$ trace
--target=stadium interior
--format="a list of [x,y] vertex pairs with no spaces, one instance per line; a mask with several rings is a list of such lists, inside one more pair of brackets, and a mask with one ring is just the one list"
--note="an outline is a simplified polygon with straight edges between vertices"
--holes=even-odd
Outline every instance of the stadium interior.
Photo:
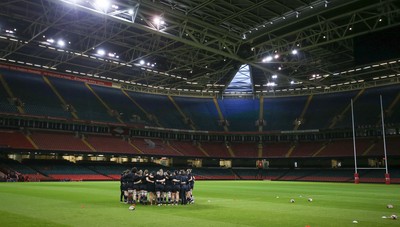
[[400,2],[392,0],[275,0],[271,1],[155,0],[130,1],[126,0],[101,1],[57,0],[2,0],[0,4],[0,180],[11,172],[18,172],[31,181],[119,180],[121,172],[134,166],[149,170],[191,168],[198,180],[264,180],[354,182],[355,159],[359,168],[360,182],[385,183],[385,173],[390,172],[390,183],[400,183],[400,44]]

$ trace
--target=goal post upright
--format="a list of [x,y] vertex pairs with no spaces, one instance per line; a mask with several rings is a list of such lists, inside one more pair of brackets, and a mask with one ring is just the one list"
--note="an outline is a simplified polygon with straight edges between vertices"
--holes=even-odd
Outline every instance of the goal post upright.
[[354,161],[355,170],[354,175],[354,183],[357,184],[359,183],[359,176],[357,166],[357,160],[356,143],[355,129],[354,114],[353,99],[351,99],[351,107],[352,123],[353,139],[353,143]]
[[380,100],[381,118],[382,131],[383,145],[384,154],[385,170],[385,182],[386,184],[390,184],[390,175],[388,171],[387,153],[386,146],[386,135],[385,130],[384,117],[383,106],[382,95],[380,95]]

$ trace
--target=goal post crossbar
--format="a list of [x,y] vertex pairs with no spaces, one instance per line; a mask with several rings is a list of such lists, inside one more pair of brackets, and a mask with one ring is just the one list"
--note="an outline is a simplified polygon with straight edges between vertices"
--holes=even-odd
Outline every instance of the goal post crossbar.
[[385,132],[384,117],[383,106],[382,95],[380,95],[380,106],[381,122],[382,130],[383,144],[385,167],[383,168],[376,168],[372,167],[362,168],[358,167],[357,162],[356,138],[355,127],[354,110],[353,103],[353,99],[351,99],[351,111],[352,119],[353,141],[353,145],[354,165],[355,172],[354,174],[354,178],[356,185],[359,181],[359,177],[358,170],[361,169],[368,169],[372,170],[383,169],[385,170],[385,180],[386,184],[390,184],[390,176],[388,170],[387,154],[386,145],[386,137]]

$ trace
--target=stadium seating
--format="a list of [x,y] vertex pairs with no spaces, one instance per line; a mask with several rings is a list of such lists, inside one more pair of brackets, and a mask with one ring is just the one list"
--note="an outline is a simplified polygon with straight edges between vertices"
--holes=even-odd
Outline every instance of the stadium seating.
[[221,100],[218,100],[219,106],[224,117],[224,119],[228,120],[229,124],[229,131],[255,131],[258,129],[254,123],[259,119],[259,111],[260,107],[259,103],[260,103],[259,99],[250,99],[230,98],[226,98]]
[[[398,91],[399,89],[395,87],[391,87],[393,90],[397,92],[397,94],[394,93],[394,92],[390,94],[383,94],[382,98],[383,98],[385,104],[387,104],[386,106],[384,114],[385,118],[385,123],[388,124],[398,124],[398,123],[400,116],[400,99],[395,99],[398,97],[400,97],[400,92]],[[388,108],[389,108],[387,105],[393,105],[393,106],[388,112]]]
[[[341,140],[334,140],[327,144],[327,146],[316,156],[321,157],[339,157],[354,156],[353,141],[352,139],[345,139]],[[360,155],[364,153],[371,145],[371,141],[367,139],[357,139],[356,142],[356,146],[357,154]]]
[[186,129],[190,129],[184,122],[183,118],[177,110],[173,103],[169,100],[167,96],[163,95],[155,95],[140,93],[131,92],[127,92],[136,102],[150,114],[155,116],[162,127],[169,128]]
[[[29,176],[33,180],[73,181],[88,180],[119,180],[122,172],[133,167],[154,172],[161,168],[165,170],[175,171],[176,167],[169,167],[163,166],[153,163],[125,163],[121,164],[112,162],[90,161],[80,161],[76,163],[69,162],[65,160],[40,160],[24,159],[22,163],[9,159],[0,159],[0,170],[17,171],[25,176]],[[327,182],[354,182],[354,168],[309,168],[305,169],[299,168],[290,169],[284,168],[273,168],[261,169],[245,167],[224,168],[220,167],[204,167],[202,168],[193,168],[193,174],[197,180],[265,180],[288,181],[304,181]],[[360,183],[384,183],[385,169],[359,169]],[[392,167],[389,171],[392,183],[400,183],[400,169]]]
[[150,122],[147,122],[147,118],[145,114],[119,89],[94,85],[91,85],[92,88],[111,109],[117,111],[116,114],[119,114],[124,121],[128,123],[132,122],[137,123],[143,123],[150,124]]
[[[9,98],[10,98],[5,89],[2,83],[0,83],[0,112],[9,113],[16,113],[18,112],[16,106],[11,104]],[[2,75],[2,71],[0,71],[0,75]]]
[[202,148],[212,157],[216,157],[225,158],[231,157],[227,148],[227,146],[225,143],[217,142],[208,142],[206,143],[201,143]]
[[95,150],[100,152],[115,153],[137,154],[141,154],[139,152],[126,141],[124,141],[121,137],[117,137],[109,135],[101,135],[89,134],[91,135],[86,135],[86,139],[88,143],[92,145],[95,149]]
[[51,178],[42,174],[26,165],[20,163],[20,162],[10,159],[0,159],[0,169],[2,169],[8,172],[14,171],[23,174],[24,177],[28,177],[29,182],[30,181],[36,181],[51,180]]
[[193,142],[178,141],[174,141],[170,143],[172,146],[185,156],[201,157],[205,157],[205,154],[196,146],[198,145],[193,144]]
[[[400,138],[398,137],[386,137],[386,147],[387,155],[399,156],[400,154]],[[384,147],[383,138],[380,138],[376,140],[376,144],[375,145],[367,154],[369,156],[374,156],[383,157],[384,155]]]
[[135,138],[131,140],[131,143],[135,146],[144,154],[150,155],[167,156],[183,156],[183,154],[176,150],[168,146],[168,144],[159,139],[149,139],[139,138]]
[[[147,125],[156,126],[156,118],[162,127],[181,129],[191,129],[191,123],[197,130],[210,131],[222,131],[219,114],[212,98],[183,97],[179,96],[170,98],[164,95],[147,94],[127,91],[128,97],[119,89],[94,85],[87,86],[82,82],[52,77],[47,77],[55,89],[67,103],[72,105],[75,109],[79,118],[85,120],[108,122],[118,122],[116,116],[120,115],[124,122],[139,122]],[[382,95],[385,110],[390,107],[390,111],[385,113],[387,124],[397,124],[400,117],[400,102],[395,98],[399,95],[398,86],[382,86],[384,87],[366,89],[362,92],[356,91],[313,95],[303,116],[302,112],[310,96],[301,96],[264,98],[263,108],[263,117],[267,124],[263,127],[263,131],[272,131],[291,130],[295,129],[295,119],[302,121],[297,129],[326,129],[335,121],[334,128],[351,128],[351,113],[348,108],[350,103],[350,99],[358,97],[354,103],[354,112],[357,127],[373,126],[379,123],[380,108],[378,95]],[[67,118],[72,118],[71,112],[65,111],[63,104],[45,81],[41,75],[13,71],[1,69],[0,74],[14,95],[24,103],[23,108],[27,114]],[[255,121],[259,119],[260,106],[259,99],[239,98],[226,98],[217,100],[223,118],[229,122],[229,131],[256,131]],[[0,88],[0,112],[17,113],[16,107],[9,101],[9,97],[2,84]],[[90,89],[92,89],[110,109],[106,108]],[[182,111],[183,115],[179,112],[177,108]]]
[[316,170],[297,169],[299,170],[293,170],[289,171],[285,174],[276,179],[284,181],[291,180],[289,181],[298,180],[302,178],[311,174],[311,173]]
[[6,70],[2,70],[2,75],[12,91],[15,97],[19,98],[23,102],[24,106],[23,107],[26,113],[34,115],[47,116],[70,118],[72,117],[70,113],[64,111],[62,104],[58,99],[49,86],[48,86],[40,75],[36,75],[17,72],[10,71]]
[[232,170],[239,179],[246,180],[250,180],[263,179],[264,173],[266,171],[253,168],[232,168]]
[[43,150],[47,150],[74,151],[81,151],[86,152],[91,151],[89,147],[83,143],[79,137],[72,133],[51,132],[37,131],[33,131],[31,136],[33,140],[38,147]]
[[285,143],[281,142],[283,143],[264,143],[263,146],[263,152],[262,157],[283,157],[287,154],[289,150],[293,145],[289,143]]
[[[319,164],[302,165],[308,162],[322,162],[324,167],[333,159],[348,158],[353,156],[353,141],[349,137],[342,139],[320,140],[311,142],[287,140],[289,132],[281,132],[287,130],[328,129],[336,119],[333,129],[351,128],[351,114],[349,110],[350,99],[358,97],[354,104],[356,126],[360,131],[356,141],[357,155],[363,158],[363,165],[367,165],[368,158],[381,160],[383,156],[383,140],[378,136],[362,137],[362,129],[370,127],[380,126],[380,116],[379,95],[382,94],[384,108],[389,110],[385,112],[386,123],[390,126],[400,123],[400,102],[395,98],[399,95],[398,86],[390,86],[354,91],[306,96],[280,97],[264,97],[263,113],[266,124],[261,135],[273,140],[268,135],[284,135],[279,142],[263,142],[261,155],[257,142],[220,142],[229,132],[224,133],[214,99],[221,110],[222,118],[229,121],[228,129],[241,135],[254,133],[259,129],[255,126],[260,110],[260,100],[248,98],[228,98],[220,99],[176,96],[171,98],[165,95],[147,94],[94,85],[88,86],[81,82],[51,77],[47,78],[65,100],[77,110],[79,124],[92,124],[119,123],[117,116],[127,123],[140,123],[141,129],[144,125],[189,130],[194,129],[205,131],[203,135],[211,135],[210,141],[183,141],[162,136],[155,138],[152,130],[144,130],[140,137],[123,138],[115,135],[94,133],[86,134],[64,131],[59,128],[47,131],[23,125],[10,129],[0,129],[0,148],[5,151],[30,152],[34,150],[39,152],[92,153],[103,153],[153,157],[206,158],[215,159],[205,168],[195,168],[194,173],[198,174],[199,179],[250,179],[351,182],[353,178],[353,169],[270,169],[262,170],[247,167],[228,169],[215,167],[220,159],[235,159],[232,163],[238,160],[250,167],[250,161],[261,158],[271,159],[271,168],[282,167],[286,168],[299,158],[301,166],[317,168]],[[0,86],[0,112],[16,114],[20,117],[36,120],[37,116],[46,121],[49,117],[61,117],[63,122],[73,122],[71,113],[64,110],[62,103],[41,75],[10,71],[1,69],[0,74],[15,96],[24,103],[23,108],[28,115],[19,114],[16,107],[9,99],[9,95],[3,85]],[[17,171],[29,176],[44,180],[105,180],[118,179],[123,170],[132,167],[131,163],[125,164],[105,163],[101,164],[61,162],[57,161],[44,162],[24,160],[22,164],[18,162],[1,163],[4,168]],[[400,157],[400,138],[391,134],[386,141],[388,155],[395,158]],[[383,182],[383,172],[362,170],[360,174],[361,182]],[[393,171],[393,182],[400,181],[399,172]],[[294,120],[303,117],[301,124],[295,128]],[[154,171],[162,166],[143,166]],[[399,133],[392,128],[390,134]],[[347,161],[344,167],[350,167]],[[128,127],[137,127],[133,124]]]
[[354,177],[353,179],[354,170],[346,169],[313,169],[313,170],[309,172],[306,176],[303,176],[297,180],[303,181],[307,181],[326,182],[349,182],[353,181]]
[[258,144],[251,142],[253,143],[232,143],[230,144],[233,151],[234,151],[235,157],[240,158],[258,157]]
[[300,143],[296,143],[294,148],[290,156],[291,157],[311,157],[318,151],[323,148],[324,142],[298,142]]
[[[383,107],[385,111],[397,96],[398,92],[398,88],[391,86],[386,86],[386,87],[366,89],[358,99],[354,103],[354,118],[356,127],[375,126],[381,126],[381,120],[380,115],[381,111],[380,106],[380,95],[382,95]],[[351,111],[349,110],[343,118],[341,122],[337,124],[338,128],[351,128]],[[394,120],[395,116],[399,117],[399,113],[396,112],[396,108],[400,107],[398,102],[394,109],[388,118],[386,123],[398,123],[398,120]]]
[[23,163],[30,166],[34,168],[55,180],[67,181],[74,180],[72,181],[85,180],[112,180],[112,178],[95,172],[89,169],[64,160],[24,160]]
[[212,131],[219,131],[223,129],[218,123],[219,118],[217,110],[213,101],[211,98],[200,98],[178,97],[174,97],[175,102],[179,105],[180,109],[184,112],[185,116],[189,118],[194,124],[197,130]]
[[[346,107],[346,106],[350,104],[350,100],[355,96],[357,92],[353,91],[349,92],[335,93],[328,94],[314,95],[306,112],[303,118],[303,122],[298,129],[324,129],[329,127],[335,117],[339,115]],[[349,127],[351,126],[351,122],[342,122],[341,126]]]
[[[380,108],[379,93],[374,89],[366,89],[364,93],[355,101],[353,105],[354,109],[354,116],[355,126],[375,125],[379,120],[380,112]],[[351,111],[348,112],[344,117],[343,121],[338,124],[337,127],[347,128],[351,127]]]
[[65,100],[67,104],[71,104],[75,109],[80,119],[85,120],[99,121],[108,122],[117,122],[117,119],[113,117],[108,114],[107,110],[87,87],[86,87],[84,83],[76,81],[72,81],[51,77],[49,79],[53,85],[55,87]]
[[0,147],[6,148],[23,149],[34,149],[34,147],[33,146],[23,134],[19,132],[10,130],[0,130]]
[[212,180],[230,180],[239,179],[238,176],[235,175],[231,169],[221,168],[193,168],[193,173],[195,176],[197,180],[205,180],[203,179]]
[[302,112],[308,96],[301,96],[297,97],[293,97],[271,98],[264,98],[264,119],[266,122],[266,126],[264,126],[264,131],[285,130],[293,130],[294,126],[294,121],[299,118]]
[[122,172],[129,168],[125,165],[119,164],[118,163],[106,162],[82,162],[84,161],[77,163],[80,165],[102,175],[105,175],[115,180],[119,180]]

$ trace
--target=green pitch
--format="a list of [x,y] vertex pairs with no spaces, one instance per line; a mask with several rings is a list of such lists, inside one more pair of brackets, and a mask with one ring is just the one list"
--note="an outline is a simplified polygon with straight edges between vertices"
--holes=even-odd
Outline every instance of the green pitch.
[[[322,227],[333,226],[400,226],[400,220],[383,219],[381,216],[400,215],[400,185],[366,184],[316,183],[253,181],[197,181],[195,187],[195,204],[184,206],[137,206],[135,211],[128,211],[128,205],[119,203],[119,182],[84,182],[0,183],[0,226],[153,226],[219,226],[300,226]],[[386,204],[394,204],[394,209],[387,209]],[[307,198],[312,198],[313,202],[308,202]],[[355,219],[359,224],[352,224]],[[288,202],[293,198],[295,203]]]

